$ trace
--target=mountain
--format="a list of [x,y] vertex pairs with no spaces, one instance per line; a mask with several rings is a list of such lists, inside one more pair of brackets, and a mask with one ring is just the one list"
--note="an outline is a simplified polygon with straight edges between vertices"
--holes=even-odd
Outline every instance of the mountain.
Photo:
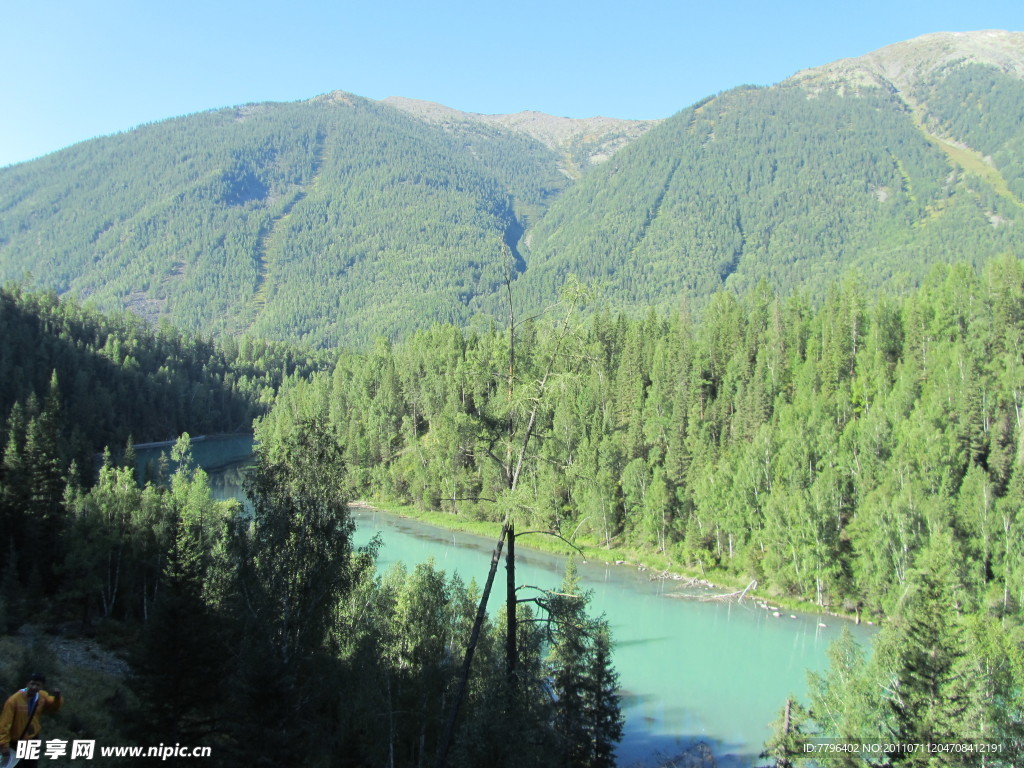
[[860,57],[844,59],[823,66],[805,70],[793,76],[789,82],[810,86],[875,86],[905,95],[942,72],[970,64],[992,67],[1019,79],[1024,77],[1024,33],[999,30],[988,30],[977,32],[953,32],[929,34],[907,41],[894,44]]
[[897,289],[914,284],[938,261],[979,263],[1000,252],[1020,252],[1024,235],[1024,33],[988,32],[934,34],[803,72],[773,87],[741,87],[708,98],[663,121],[573,120],[530,112],[499,116],[475,115],[412,99],[373,101],[340,91],[292,104],[254,104],[169,120],[82,144],[31,162],[0,170],[0,278],[40,285],[210,333],[247,333],[325,345],[365,343],[376,335],[396,337],[435,321],[465,324],[480,315],[504,314],[505,281],[511,279],[524,310],[552,302],[569,273],[602,286],[605,304],[621,308],[673,307],[684,297],[697,307],[719,289],[746,291],[764,278],[778,290],[821,296],[832,281],[853,268],[866,285]]
[[891,286],[918,282],[934,262],[965,261],[976,264],[1004,251],[1020,252],[1024,230],[1024,120],[1024,33],[984,33],[931,35],[854,59],[800,73],[772,88],[737,88],[694,105],[658,125],[565,193],[530,234],[530,269],[522,279],[522,291],[541,303],[569,273],[606,284],[605,293],[618,304],[671,306],[686,294],[699,302],[723,287],[745,292],[764,279],[781,291],[802,289],[819,296],[838,275],[855,268],[867,284]]
[[457,132],[417,119],[395,108],[338,92],[301,103],[251,105],[183,117],[85,143],[36,161],[0,170],[0,273],[4,279],[20,279],[90,298],[106,309],[125,305],[150,320],[162,318],[209,332],[240,332],[334,344],[396,334],[427,321],[466,322],[471,297],[496,290],[510,271],[523,268],[517,247],[521,233],[570,182],[560,154],[524,133],[482,123]]

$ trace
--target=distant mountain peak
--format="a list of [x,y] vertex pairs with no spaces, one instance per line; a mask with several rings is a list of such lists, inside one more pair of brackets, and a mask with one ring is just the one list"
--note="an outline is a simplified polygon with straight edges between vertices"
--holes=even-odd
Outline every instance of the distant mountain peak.
[[309,101],[327,103],[345,106],[354,106],[359,102],[366,103],[366,99],[349,92],[341,90],[337,90],[311,98]]
[[559,117],[532,110],[509,114],[488,115],[461,111],[437,103],[402,97],[387,97],[380,102],[398,109],[426,122],[452,128],[469,124],[483,124],[525,134],[563,155],[572,154],[577,161],[582,159],[590,163],[601,162],[660,122],[656,120],[632,120],[603,117],[581,118]]
[[887,46],[859,57],[842,59],[828,64],[799,72],[783,84],[810,87],[847,86],[857,87],[880,86],[900,92],[909,91],[940,70],[969,63],[978,63],[995,67],[1007,74],[1024,79],[1024,32],[996,30],[965,32],[942,32],[929,34]]

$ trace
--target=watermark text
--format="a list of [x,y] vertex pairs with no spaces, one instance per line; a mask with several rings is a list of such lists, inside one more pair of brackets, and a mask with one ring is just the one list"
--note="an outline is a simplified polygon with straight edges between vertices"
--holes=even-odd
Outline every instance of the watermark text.
[[167,759],[172,758],[202,758],[211,756],[211,748],[207,746],[183,746],[179,744],[151,746],[100,746],[97,751],[95,740],[72,740],[50,739],[45,741],[37,740],[18,741],[16,748],[16,757],[20,759],[55,759],[62,758],[91,760],[98,753],[100,757],[123,757]]

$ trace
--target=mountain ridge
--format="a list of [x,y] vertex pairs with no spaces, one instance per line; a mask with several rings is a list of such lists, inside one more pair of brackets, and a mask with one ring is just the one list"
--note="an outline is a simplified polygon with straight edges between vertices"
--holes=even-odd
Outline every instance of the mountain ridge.
[[458,126],[477,123],[499,127],[525,134],[574,161],[576,176],[585,165],[606,161],[619,149],[640,136],[661,121],[657,120],[633,120],[604,117],[580,118],[560,117],[533,110],[520,111],[516,113],[491,115],[460,111],[438,103],[402,97],[388,97],[379,102],[399,109],[425,121],[453,129]]
[[1024,33],[986,31],[930,35],[801,72],[772,87],[743,86],[709,97],[663,120],[574,119],[528,111],[509,115],[481,115],[404,97],[373,100],[338,90],[300,102],[251,104],[162,121],[0,170],[0,277],[93,299],[100,308],[131,308],[153,322],[163,319],[209,333],[248,333],[321,345],[364,344],[376,336],[396,338],[432,322],[467,324],[504,315],[508,280],[524,310],[550,306],[570,273],[603,288],[606,305],[619,309],[701,307],[717,290],[747,291],[764,278],[782,293],[800,290],[820,299],[829,284],[851,269],[861,270],[869,287],[917,283],[934,262],[983,262],[994,254],[1024,249]]
[[891,44],[860,56],[841,59],[821,66],[804,69],[783,81],[781,85],[800,85],[806,87],[828,84],[873,85],[889,88],[899,94],[913,89],[914,84],[943,68],[975,63],[997,67],[1005,73],[1024,79],[1024,33],[1004,30],[983,30],[966,32],[938,32]]
[[[566,192],[531,233],[533,268],[526,278],[531,293],[548,293],[568,273],[607,285],[606,293],[631,306],[673,307],[682,293],[700,305],[717,290],[747,291],[763,279],[786,292],[799,285],[820,299],[831,282],[850,269],[858,269],[871,286],[919,283],[933,262],[965,260],[977,266],[1000,251],[1021,249],[1021,197],[1024,192],[1024,134],[1019,116],[1024,108],[1024,83],[990,63],[1024,60],[1024,33],[969,33],[929,37],[800,73],[773,87],[739,87],[708,98],[662,122]],[[884,66],[890,72],[915,73],[912,101],[879,75]],[[1013,56],[985,54],[986,49],[1009,49]],[[670,287],[668,291],[650,291],[651,282]]]

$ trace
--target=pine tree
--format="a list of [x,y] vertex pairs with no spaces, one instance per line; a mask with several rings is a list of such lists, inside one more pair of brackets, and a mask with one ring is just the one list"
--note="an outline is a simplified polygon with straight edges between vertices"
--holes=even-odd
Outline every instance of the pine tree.
[[55,565],[60,561],[61,534],[65,525],[63,502],[65,482],[64,473],[65,467],[61,459],[59,446],[60,412],[60,395],[55,372],[51,378],[49,391],[41,411],[29,420],[26,428],[24,458],[28,497],[26,503],[26,548],[37,553],[45,553],[45,557],[35,559],[34,563],[39,566],[43,586],[48,593],[56,587]]
[[772,724],[773,736],[765,743],[765,747],[760,756],[769,768],[792,768],[797,758],[805,756],[803,749],[805,731],[807,724],[807,713],[801,705],[791,698],[786,701],[778,719]]
[[552,637],[548,661],[555,699],[553,726],[559,747],[560,763],[567,766],[614,766],[614,746],[622,736],[622,722],[617,691],[617,676],[612,665],[610,633],[607,623],[603,618],[591,618],[586,611],[590,592],[580,592],[575,562],[570,560],[561,587],[544,602],[549,612]]
[[[906,596],[898,608],[891,630],[878,643],[879,660],[888,670],[891,685],[888,698],[891,737],[898,742],[923,744],[957,740],[963,729],[963,717],[968,705],[959,675],[965,651],[964,631],[957,596],[958,587],[952,562],[956,549],[947,533],[938,535],[921,555],[919,567],[912,575]],[[923,765],[928,759],[928,753],[908,753],[894,756],[894,760]]]
[[144,708],[136,727],[140,737],[152,738],[156,733],[163,742],[209,743],[210,737],[220,731],[218,721],[223,715],[219,692],[226,683],[226,658],[220,621],[203,599],[204,559],[195,531],[189,531],[180,514],[175,516],[173,539],[167,552],[161,587],[144,630],[134,665],[136,676],[134,684]]

